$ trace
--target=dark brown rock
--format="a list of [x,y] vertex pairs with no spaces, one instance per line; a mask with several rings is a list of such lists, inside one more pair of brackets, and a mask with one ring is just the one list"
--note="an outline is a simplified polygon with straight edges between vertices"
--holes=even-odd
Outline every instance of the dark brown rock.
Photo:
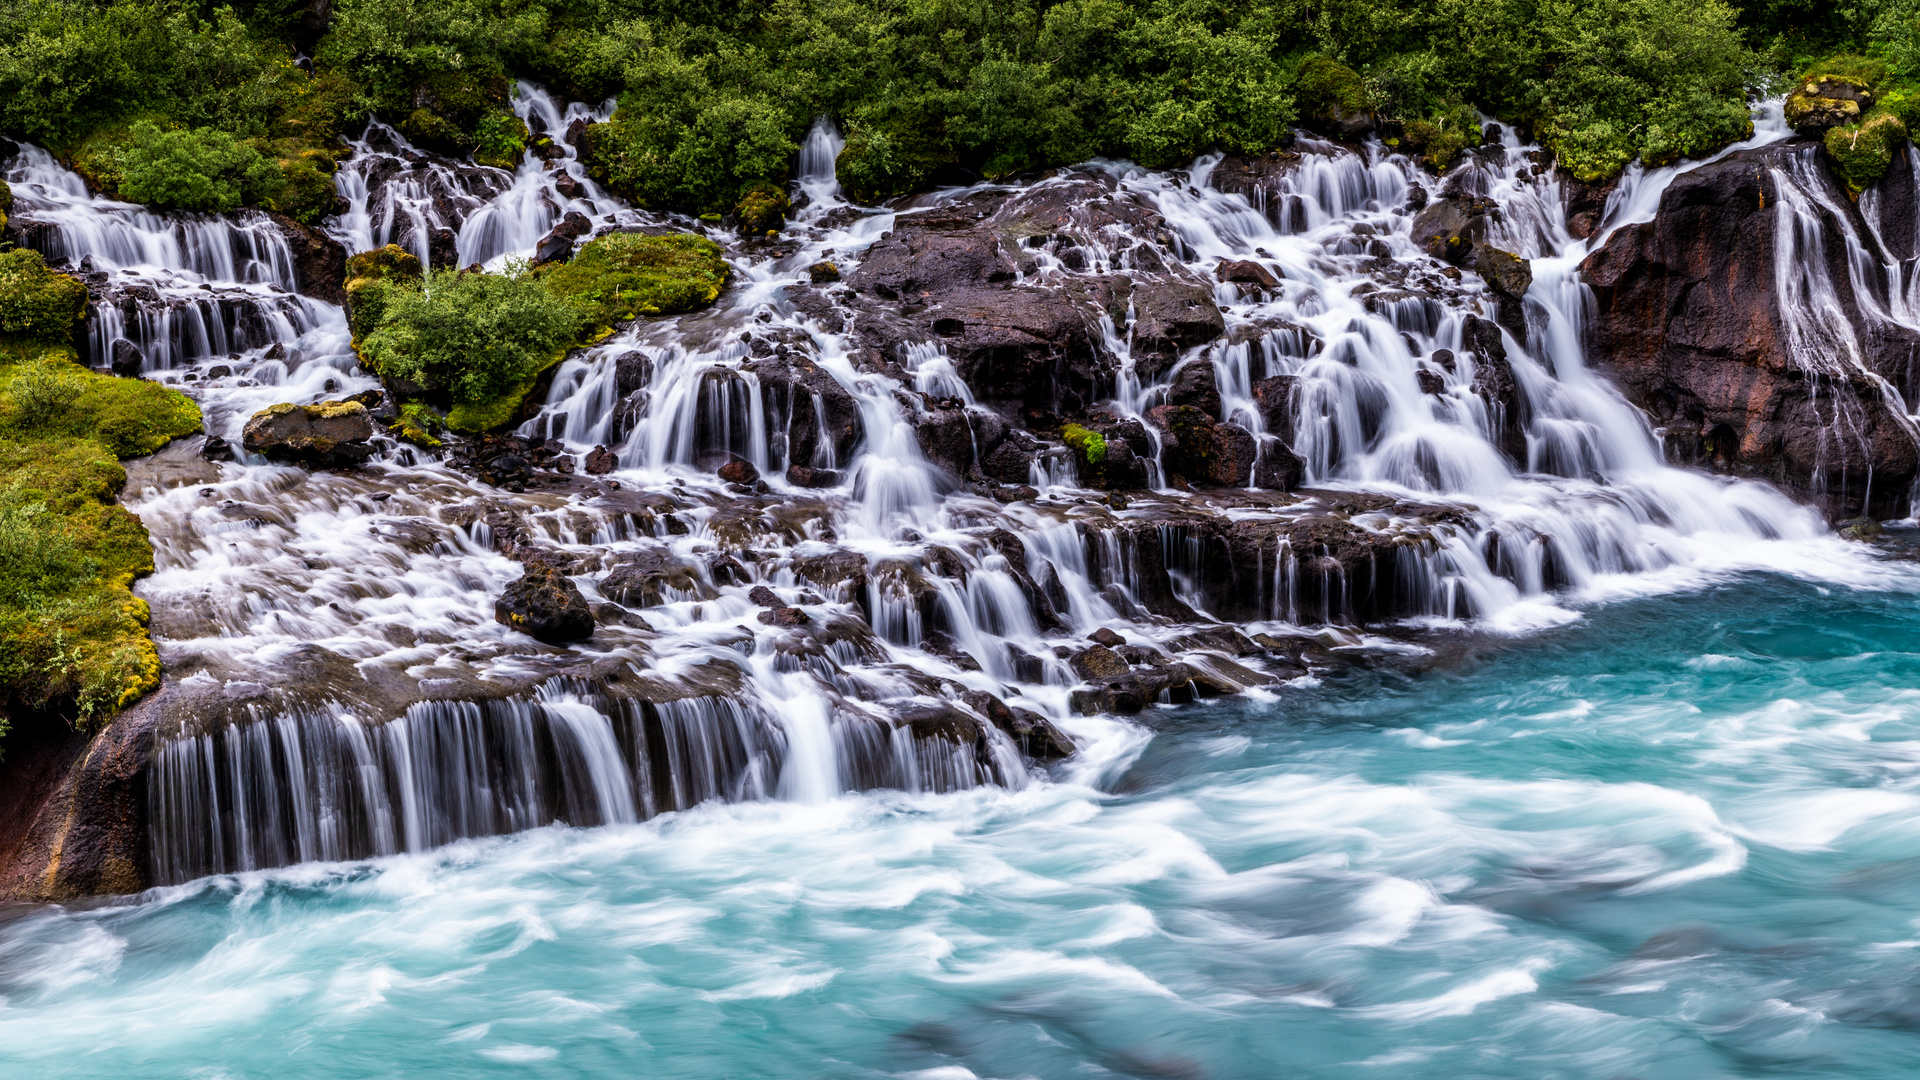
[[278,213],[269,213],[270,217],[286,239],[292,254],[296,288],[301,294],[328,303],[345,306],[347,300],[345,288],[347,261],[347,252],[343,245],[325,233]]
[[[1872,376],[1884,377],[1910,402],[1918,389],[1911,358],[1920,354],[1920,335],[1864,312],[1847,259],[1842,226],[1870,238],[1845,192],[1827,176],[1818,146],[1792,142],[1736,154],[1679,176],[1663,193],[1655,220],[1617,230],[1581,267],[1595,300],[1588,353],[1663,430],[1669,460],[1770,480],[1840,521],[1863,514],[1880,519],[1905,517],[1917,460],[1913,439]],[[1776,171],[1812,176],[1827,187],[1816,211],[1824,241],[1818,250],[1840,314],[1856,339],[1866,371],[1855,368],[1840,345],[1797,356],[1779,302],[1779,247],[1793,238],[1780,235]],[[1911,186],[1889,190],[1883,213],[1913,215]],[[1807,245],[1794,246],[1796,269],[1811,255]],[[1869,275],[1870,289],[1887,286]]]
[[1475,269],[1494,291],[1503,296],[1517,300],[1524,296],[1531,285],[1533,278],[1530,262],[1514,254],[1482,243],[1475,250]]
[[1126,661],[1110,648],[1100,643],[1076,653],[1069,662],[1076,675],[1089,681],[1114,677],[1127,674],[1130,669]]
[[805,488],[828,488],[836,486],[842,481],[838,471],[799,465],[793,465],[788,468],[786,475],[787,481],[794,486]]
[[605,475],[615,470],[618,466],[618,457],[603,445],[597,445],[584,456],[583,468],[588,475]]
[[730,483],[750,485],[760,478],[759,472],[752,462],[741,458],[733,458],[720,466],[716,471],[719,478]]
[[766,625],[787,628],[803,626],[812,621],[809,615],[801,608],[788,606],[758,612],[757,620]]
[[1219,281],[1252,285],[1271,290],[1279,285],[1279,280],[1270,270],[1261,264],[1250,260],[1225,260],[1216,267],[1215,275]]
[[527,565],[521,578],[511,583],[495,603],[496,621],[551,645],[590,638],[594,630],[593,615],[578,587],[555,567],[542,563]]

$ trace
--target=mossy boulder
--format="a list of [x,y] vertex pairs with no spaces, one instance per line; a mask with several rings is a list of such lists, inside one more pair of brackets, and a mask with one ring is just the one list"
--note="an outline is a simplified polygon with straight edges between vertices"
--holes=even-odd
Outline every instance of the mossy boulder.
[[1786,121],[1798,132],[1812,133],[1860,121],[1875,103],[1876,97],[1873,87],[1866,79],[1854,75],[1822,74],[1798,80],[1786,99],[1784,107]]
[[1325,56],[1308,56],[1300,61],[1295,70],[1295,95],[1302,120],[1309,126],[1324,133],[1340,137],[1360,136],[1376,127],[1376,104],[1363,78],[1349,67]]
[[672,315],[711,305],[727,281],[728,269],[721,248],[708,239],[688,234],[661,236],[636,233],[612,233],[583,244],[570,261],[543,266],[534,271],[555,294],[584,306],[593,324],[592,337],[620,322],[644,316]]
[[0,336],[29,341],[64,343],[84,313],[88,299],[86,287],[73,278],[50,269],[39,252],[23,248],[0,253]]
[[[9,218],[12,208],[12,190],[5,180],[0,180],[0,237],[4,236],[9,222]],[[0,251],[5,249],[5,239],[0,239]]]
[[252,415],[243,428],[243,446],[249,452],[262,454],[274,460],[321,466],[357,463],[371,457],[371,449],[367,444],[373,433],[372,419],[363,403],[349,400],[303,405],[279,403]]
[[1828,128],[1824,141],[1826,151],[1833,162],[1835,171],[1845,183],[1850,194],[1856,195],[1884,176],[1891,164],[1894,152],[1908,137],[1907,129],[1900,119],[1889,112],[1876,110],[1859,123]]
[[787,215],[790,209],[790,202],[785,191],[771,185],[758,185],[747,192],[735,207],[734,212],[742,232],[748,235],[776,232],[785,226]]
[[496,110],[485,115],[477,125],[474,135],[474,161],[479,164],[511,171],[518,167],[532,139],[532,134],[524,121],[510,111]]

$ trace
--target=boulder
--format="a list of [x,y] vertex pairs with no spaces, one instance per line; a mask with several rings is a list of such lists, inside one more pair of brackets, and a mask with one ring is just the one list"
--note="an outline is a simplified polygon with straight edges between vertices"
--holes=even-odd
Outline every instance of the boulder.
[[1524,296],[1532,282],[1533,276],[1530,261],[1482,242],[1475,249],[1475,270],[1498,295],[1516,300]]
[[788,483],[800,488],[831,488],[839,485],[842,477],[837,471],[798,465],[788,467],[786,475]]
[[740,458],[733,458],[721,465],[715,472],[719,478],[730,483],[745,485],[751,485],[760,479],[760,473],[751,461]]
[[1478,200],[1457,194],[1436,200],[1416,215],[1411,227],[1411,240],[1432,257],[1454,265],[1464,265],[1485,240],[1489,213],[1498,208],[1484,200]]
[[1265,289],[1272,289],[1278,286],[1279,280],[1268,268],[1257,262],[1249,260],[1225,260],[1216,267],[1215,276],[1219,281],[1252,285]]
[[1828,74],[1810,76],[1799,81],[1788,95],[1784,104],[1785,119],[1797,132],[1816,133],[1831,127],[1857,122],[1872,106],[1877,97],[1866,81],[1853,77]]
[[545,563],[536,562],[527,566],[523,576],[510,584],[495,603],[495,621],[549,644],[561,644],[591,637],[595,624],[590,608],[576,585],[556,568]]
[[1162,463],[1190,481],[1233,487],[1247,486],[1258,447],[1252,434],[1237,424],[1218,422],[1199,409],[1189,405],[1162,405],[1149,410],[1148,419],[1163,432]]
[[312,466],[341,466],[365,461],[373,454],[368,442],[373,433],[373,423],[365,406],[355,400],[307,405],[276,404],[253,415],[243,427],[243,446],[248,452],[262,454],[273,460],[292,462]]
[[145,357],[141,349],[132,341],[123,338],[114,340],[111,349],[110,368],[115,375],[127,378],[139,377],[144,368]]
[[1179,406],[1193,406],[1216,420],[1221,417],[1222,404],[1217,382],[1217,376],[1212,362],[1201,360],[1183,366],[1177,371],[1168,390],[1167,404]]
[[583,467],[585,472],[590,475],[603,475],[613,472],[618,466],[618,457],[604,445],[597,445],[584,456]]

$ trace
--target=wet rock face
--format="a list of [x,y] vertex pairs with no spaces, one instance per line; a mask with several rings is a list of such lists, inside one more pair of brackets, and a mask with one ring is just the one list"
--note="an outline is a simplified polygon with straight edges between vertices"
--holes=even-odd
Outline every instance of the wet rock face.
[[330,236],[278,213],[271,213],[270,217],[285,237],[293,256],[296,282],[302,294],[325,302],[344,306],[346,302],[345,288],[347,253],[345,247]]
[[[1669,460],[1774,481],[1796,497],[1819,504],[1831,519],[1904,517],[1917,462],[1913,438],[1873,378],[1884,377],[1910,401],[1915,391],[1909,358],[1920,349],[1920,336],[1865,311],[1846,258],[1848,231],[1877,248],[1852,202],[1834,185],[1815,145],[1791,142],[1735,155],[1681,176],[1665,191],[1654,221],[1621,229],[1581,267],[1596,302],[1588,353],[1663,430]],[[1838,324],[1821,323],[1812,303],[1782,304],[1781,255],[1794,272],[1825,280],[1840,314]],[[1825,200],[1799,196],[1815,218],[1822,243],[1816,253],[1794,237],[1792,206],[1782,207],[1781,175],[1824,186]],[[1887,284],[1873,275],[1866,287],[1880,293]],[[1910,189],[1888,194],[1912,200]]]
[[528,566],[522,577],[511,583],[495,603],[495,617],[497,621],[549,644],[562,644],[591,637],[595,625],[592,613],[578,587],[555,567],[544,563],[535,563]]
[[319,467],[349,465],[367,460],[373,452],[368,442],[373,433],[372,420],[365,406],[356,400],[309,405],[277,404],[250,417],[243,430],[243,446],[249,452],[263,454],[274,460]]

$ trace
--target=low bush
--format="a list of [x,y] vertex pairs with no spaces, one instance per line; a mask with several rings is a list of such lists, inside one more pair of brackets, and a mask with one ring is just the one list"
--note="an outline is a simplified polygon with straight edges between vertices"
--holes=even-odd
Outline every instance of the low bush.
[[579,338],[587,318],[581,306],[549,289],[533,275],[523,272],[487,273],[432,270],[418,286],[390,287],[377,324],[367,331],[360,348],[364,363],[385,378],[450,400],[449,424],[459,430],[483,430],[505,422],[532,388],[539,373],[556,363]]
[[287,183],[279,165],[253,146],[219,130],[209,128],[164,130],[149,121],[132,125],[130,142],[120,157],[120,194],[127,199],[161,208],[200,211],[230,211],[244,204],[260,204],[281,193]]

